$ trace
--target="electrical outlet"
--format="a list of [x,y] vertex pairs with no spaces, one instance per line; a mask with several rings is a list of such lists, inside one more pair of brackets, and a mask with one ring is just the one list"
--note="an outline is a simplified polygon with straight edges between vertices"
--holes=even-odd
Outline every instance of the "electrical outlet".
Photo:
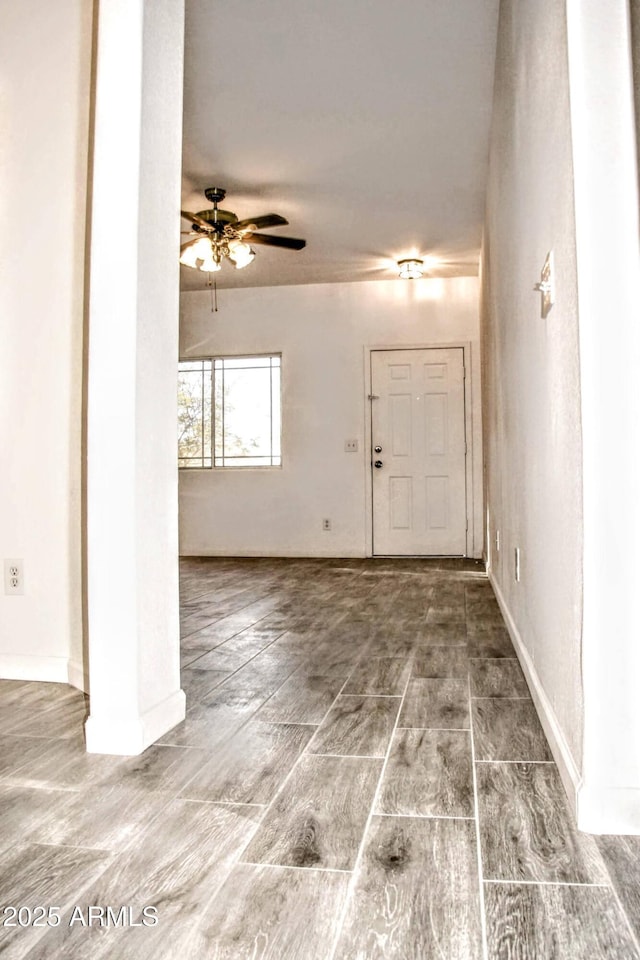
[[19,559],[5,559],[4,564],[4,576],[5,594],[12,595],[23,595],[24,591],[24,578],[23,561]]
[[327,518],[326,518],[322,520],[322,529],[325,531],[330,531],[331,529],[331,520]]
[[519,583],[521,578],[520,557],[520,549],[516,547],[514,551],[514,573],[515,581]]
[[358,452],[358,439],[351,439],[349,440],[345,440],[344,446],[345,452]]

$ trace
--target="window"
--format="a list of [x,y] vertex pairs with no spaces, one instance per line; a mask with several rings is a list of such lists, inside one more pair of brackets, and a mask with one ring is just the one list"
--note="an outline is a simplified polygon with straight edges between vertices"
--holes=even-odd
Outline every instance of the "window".
[[212,467],[211,433],[212,411],[212,379],[211,360],[180,361],[178,380],[178,454],[180,467]]
[[223,357],[180,362],[178,400],[178,450],[180,467],[215,468],[238,467],[281,467],[280,355],[267,356]]

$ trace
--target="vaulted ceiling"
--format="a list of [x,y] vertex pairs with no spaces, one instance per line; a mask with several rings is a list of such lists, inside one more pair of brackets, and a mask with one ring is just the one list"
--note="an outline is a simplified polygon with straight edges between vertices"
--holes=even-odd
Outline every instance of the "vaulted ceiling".
[[[259,246],[251,266],[236,271],[228,261],[216,276],[220,287],[389,279],[397,275],[395,260],[415,253],[425,259],[429,276],[477,274],[484,204],[499,0],[270,0],[187,0],[186,17],[183,207],[194,212],[211,206],[202,193],[207,186],[225,186],[228,198],[220,205],[243,218],[274,212],[285,216],[290,225],[265,231],[307,239],[307,248],[299,252]],[[182,266],[182,289],[202,289],[207,275]]]

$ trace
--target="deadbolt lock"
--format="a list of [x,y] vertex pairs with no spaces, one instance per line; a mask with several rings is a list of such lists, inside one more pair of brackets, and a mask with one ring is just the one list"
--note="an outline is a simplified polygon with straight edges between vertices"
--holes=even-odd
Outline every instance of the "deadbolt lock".
[[374,447],[374,451],[377,453],[381,453],[382,451],[382,447],[378,445]]

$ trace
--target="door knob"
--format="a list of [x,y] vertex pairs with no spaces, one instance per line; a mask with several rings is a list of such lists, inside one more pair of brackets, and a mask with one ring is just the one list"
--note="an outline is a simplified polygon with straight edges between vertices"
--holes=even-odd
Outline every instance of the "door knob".
[[380,460],[376,460],[374,464],[374,465],[376,468],[380,468],[383,466],[383,462]]
[[373,450],[377,453],[381,453],[382,452],[382,448],[380,445],[376,445]]

